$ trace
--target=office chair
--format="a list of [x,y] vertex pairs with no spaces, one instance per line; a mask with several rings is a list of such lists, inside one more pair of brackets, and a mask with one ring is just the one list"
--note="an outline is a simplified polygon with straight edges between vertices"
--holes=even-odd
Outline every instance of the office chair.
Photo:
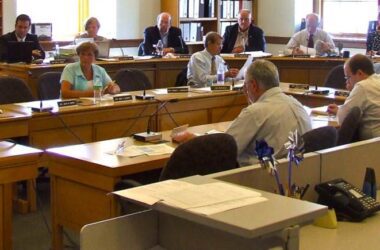
[[1,78],[0,76],[0,104],[6,104],[22,102],[27,102],[35,100],[32,94],[30,89],[23,80],[15,77],[6,76],[2,76]]
[[59,99],[60,97],[60,87],[61,89],[60,81],[61,73],[59,72],[46,72],[39,76],[37,82],[38,94],[40,99],[42,100]]
[[196,137],[178,146],[171,156],[167,164],[161,172],[160,181],[170,179],[176,179],[196,175],[205,175],[231,169],[238,167],[237,158],[237,146],[234,138],[230,135],[222,133],[213,134]]
[[175,86],[187,86],[187,67],[185,68],[177,75],[176,80]]
[[354,142],[359,140],[359,135],[358,131],[359,131],[362,114],[361,108],[357,107],[353,107],[347,115],[341,125],[338,131],[338,138],[337,145],[342,145]]
[[144,48],[143,50],[144,46],[144,42],[141,42],[138,47],[138,56],[143,56],[144,54]]
[[345,89],[346,87],[346,81],[344,73],[343,65],[338,65],[331,69],[326,78],[324,82],[324,87],[327,87],[339,89]]
[[134,91],[147,89],[151,89],[152,85],[147,77],[143,71],[136,69],[130,69],[124,68],[117,71],[114,78],[115,82],[120,86],[121,92]]
[[302,140],[303,138],[304,142],[305,153],[310,152],[312,152],[336,146],[337,142],[337,137],[338,137],[336,128],[335,128],[331,126],[324,126],[326,127],[322,127],[311,130],[302,135]]

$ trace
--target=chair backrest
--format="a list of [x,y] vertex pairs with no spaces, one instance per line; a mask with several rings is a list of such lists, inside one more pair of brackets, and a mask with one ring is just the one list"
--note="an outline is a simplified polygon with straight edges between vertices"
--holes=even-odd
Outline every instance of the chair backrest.
[[143,71],[136,69],[123,68],[123,69],[118,70],[115,75],[114,79],[118,85],[119,85],[122,92],[131,91],[142,90],[147,89],[151,89],[152,85],[147,77],[144,73]]
[[380,74],[380,63],[374,63],[374,70],[376,74]]
[[337,145],[341,145],[346,144],[360,140],[359,139],[359,133],[358,133],[360,125],[362,114],[362,110],[358,107],[353,107],[347,115],[341,125],[338,131],[338,138]]
[[326,78],[324,82],[324,86],[327,87],[339,89],[345,89],[346,87],[346,81],[344,73],[343,65],[338,65],[331,69]]
[[183,69],[177,76],[175,86],[186,86],[187,84],[187,67]]
[[30,89],[23,80],[15,77],[3,76],[5,77],[0,77],[0,104],[5,104],[21,102],[27,102],[35,100],[32,94]]
[[138,47],[138,56],[143,56],[144,52],[143,48],[144,46],[144,42],[141,42]]
[[310,152],[312,152],[336,146],[337,142],[338,132],[337,134],[337,129],[331,126],[324,126],[326,127],[322,127],[311,130],[302,135],[304,142],[305,153]]
[[220,133],[218,134],[213,134],[201,136],[195,138],[178,146],[171,156],[167,164],[161,172],[160,180],[175,179],[199,174],[199,176],[222,171],[238,167],[237,158],[237,146],[235,140],[231,135]]
[[60,81],[61,73],[59,72],[46,72],[39,76],[37,82],[39,99],[43,100],[56,99],[60,98],[60,86],[61,88]]

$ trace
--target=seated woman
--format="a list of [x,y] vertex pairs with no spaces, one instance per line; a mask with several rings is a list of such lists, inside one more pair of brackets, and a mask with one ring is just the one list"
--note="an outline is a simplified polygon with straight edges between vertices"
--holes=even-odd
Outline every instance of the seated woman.
[[99,41],[103,41],[107,40],[106,38],[102,36],[98,36],[97,34],[100,27],[100,24],[97,18],[93,17],[90,17],[86,22],[85,24],[85,28],[86,32],[75,37],[75,39],[80,38],[93,38],[95,42]]
[[98,53],[98,49],[96,44],[91,42],[84,42],[77,47],[76,50],[79,57],[79,62],[77,62],[66,65],[62,73],[60,81],[61,83],[61,97],[64,98],[93,97],[93,90],[94,82],[100,82],[103,87],[103,93],[115,94],[120,92],[119,86],[113,82],[105,70],[105,69],[97,65],[93,64]]
[[376,30],[372,31],[373,32],[368,33],[367,37],[366,46],[366,52],[368,55],[372,55],[379,54],[380,52],[380,23],[379,19],[376,23]]

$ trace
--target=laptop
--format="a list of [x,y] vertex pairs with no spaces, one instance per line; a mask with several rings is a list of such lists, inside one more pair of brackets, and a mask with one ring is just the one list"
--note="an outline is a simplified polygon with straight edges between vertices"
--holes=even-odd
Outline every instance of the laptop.
[[98,47],[99,54],[98,55],[98,59],[107,58],[109,58],[111,42],[111,40],[108,40],[104,41],[100,41],[96,42],[96,43]]
[[74,44],[76,45],[80,45],[81,43],[88,42],[94,42],[94,38],[75,38],[74,40]]
[[16,63],[20,62],[31,63],[32,61],[32,52],[34,43],[31,41],[20,42],[16,41],[8,41],[7,44],[7,49],[8,47],[6,58],[6,62],[9,63]]

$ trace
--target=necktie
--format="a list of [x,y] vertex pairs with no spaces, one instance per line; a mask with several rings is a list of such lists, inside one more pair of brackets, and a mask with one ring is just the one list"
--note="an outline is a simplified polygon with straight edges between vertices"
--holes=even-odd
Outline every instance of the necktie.
[[211,59],[211,71],[210,75],[216,75],[217,73],[215,58],[215,57],[214,55]]
[[310,48],[314,48],[313,34],[310,34],[308,40],[308,42],[307,47]]

